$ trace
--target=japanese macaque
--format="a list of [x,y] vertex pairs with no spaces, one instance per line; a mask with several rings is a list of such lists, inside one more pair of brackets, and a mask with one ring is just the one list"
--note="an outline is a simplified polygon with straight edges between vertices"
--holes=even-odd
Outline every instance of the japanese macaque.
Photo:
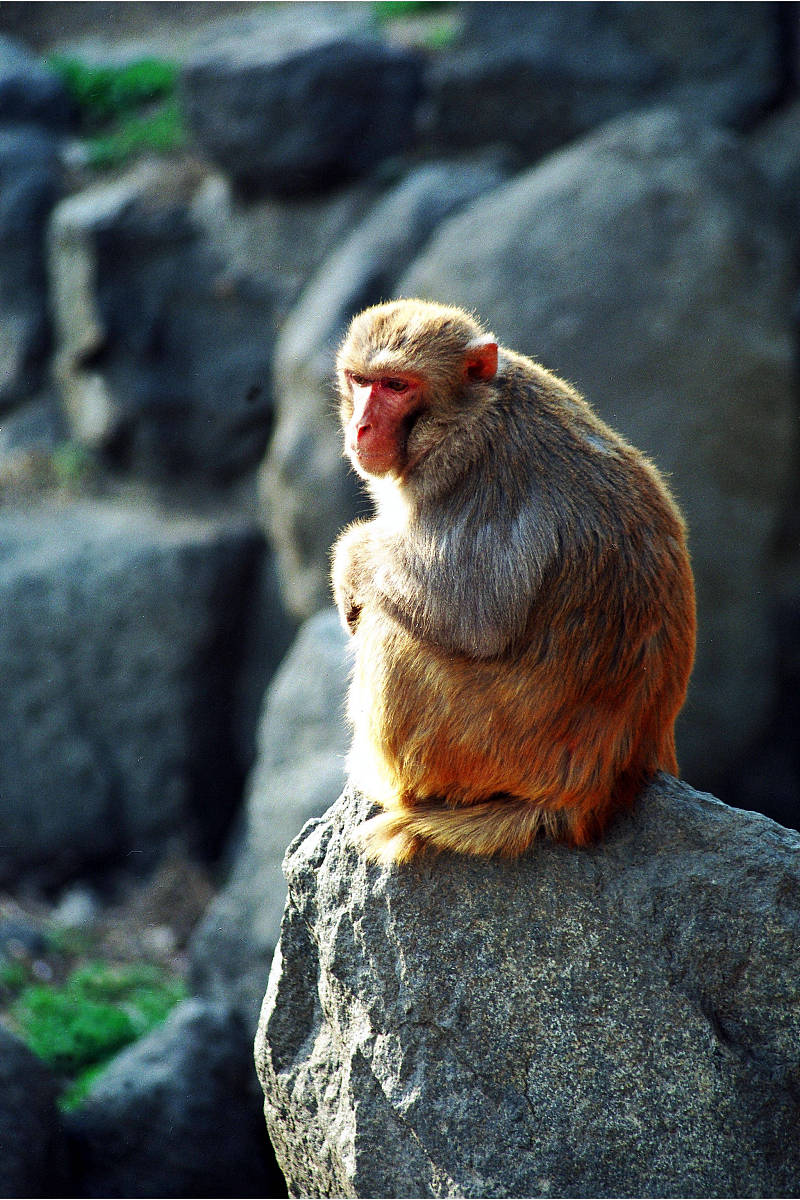
[[368,485],[376,516],[346,528],[334,548],[333,588],[340,615],[355,639],[355,663],[348,704],[354,735],[348,767],[356,786],[384,810],[362,826],[368,852],[374,859],[405,861],[424,848],[481,856],[519,856],[540,832],[577,847],[591,842],[659,769],[677,774],[673,726],[686,694],[695,645],[694,590],[682,519],[656,467],[599,419],[575,390],[534,361],[502,347],[464,310],[415,300],[400,300],[368,309],[355,318],[336,359],[346,455]]

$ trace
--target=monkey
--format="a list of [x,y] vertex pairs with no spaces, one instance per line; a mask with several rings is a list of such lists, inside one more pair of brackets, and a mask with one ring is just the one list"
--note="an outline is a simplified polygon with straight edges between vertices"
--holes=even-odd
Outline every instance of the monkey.
[[685,523],[657,467],[600,419],[578,391],[534,360],[505,348],[471,315],[459,308],[403,298],[369,308],[353,319],[336,358],[336,377],[345,454],[373,497],[374,515],[346,526],[332,549],[332,586],[336,604],[355,651],[347,705],[353,736],[347,768],[355,786],[381,809],[360,827],[368,858],[405,863],[424,850],[482,857],[517,857],[541,834],[576,848],[600,839],[614,813],[630,808],[645,784],[659,769],[677,776],[674,724],[687,690],[695,650],[695,602]]

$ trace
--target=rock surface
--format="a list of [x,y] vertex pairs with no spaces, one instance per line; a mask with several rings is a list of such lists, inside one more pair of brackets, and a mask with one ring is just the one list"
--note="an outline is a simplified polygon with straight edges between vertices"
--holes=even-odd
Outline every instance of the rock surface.
[[193,985],[200,994],[233,1005],[254,1033],[274,948],[278,941],[287,888],[280,868],[286,848],[309,818],[320,816],[342,791],[349,734],[344,721],[345,694],[348,676],[347,639],[334,610],[318,613],[305,624],[267,692],[259,735],[259,758],[249,783],[242,843],[225,886],[213,901],[190,946]]
[[405,150],[412,143],[415,110],[421,91],[421,63],[415,53],[367,39],[330,36],[311,21],[290,31],[288,38],[236,39],[216,44],[185,65],[181,82],[182,107],[197,146],[247,193],[288,195],[333,187],[348,178],[372,171],[382,161]]
[[97,1080],[85,1103],[65,1120],[72,1143],[73,1166],[80,1196],[169,1197],[193,1196],[258,1197],[286,1194],[260,1118],[249,1034],[231,1010],[190,999],[177,1007],[160,1027],[116,1057]]
[[144,163],[116,179],[72,195],[55,208],[49,230],[49,265],[57,338],[55,372],[74,439],[107,455],[118,467],[150,480],[195,478],[206,484],[228,483],[254,467],[264,453],[271,427],[270,361],[273,293],[268,281],[230,271],[193,211],[194,200],[203,193],[204,177],[192,168]]
[[292,1196],[794,1196],[800,1179],[800,981],[796,967],[800,925],[800,838],[765,818],[733,809],[660,775],[630,814],[617,819],[603,844],[579,851],[543,842],[518,861],[469,861],[445,855],[399,868],[369,865],[353,843],[353,829],[370,810],[363,798],[346,793],[323,819],[310,822],[286,854],[289,899],[257,1037],[257,1064],[265,1091],[267,1123]]
[[781,41],[788,36],[779,12],[762,4],[595,3],[569,7],[559,3],[512,3],[465,3],[462,47],[434,62],[426,78],[428,94],[427,135],[434,144],[460,149],[494,143],[508,143],[529,163],[622,112],[659,104],[679,104],[711,121],[741,127],[758,118],[776,101],[787,84]]
[[29,398],[46,380],[48,356],[52,347],[44,242],[47,221],[61,190],[61,172],[55,139],[49,132],[33,127],[0,128],[0,412]]
[[0,124],[8,125],[17,124],[38,125],[60,133],[66,132],[73,122],[74,115],[72,103],[62,82],[56,73],[43,66],[40,60],[18,41],[0,35]]
[[62,1196],[70,1194],[67,1182],[67,1142],[56,1106],[57,1085],[48,1070],[21,1041],[0,1025],[0,1195],[7,1197]]
[[243,734],[237,727],[248,618],[264,547],[258,533],[243,520],[163,517],[151,508],[85,501],[23,510],[7,509],[0,517],[0,782],[0,875],[8,880],[27,868],[62,878],[109,855],[155,853],[171,837],[187,838],[209,851],[218,847],[235,807],[246,766],[237,753]]
[[602,416],[664,469],[687,520],[698,595],[699,637],[697,662],[679,732],[679,757],[684,775],[704,787],[719,786],[733,746],[747,747],[764,731],[776,694],[776,648],[769,598],[770,555],[780,514],[795,469],[796,409],[791,305],[792,283],[785,237],[765,202],[767,186],[736,137],[668,109],[625,117],[547,160],[443,223],[424,252],[397,283],[396,293],[455,303],[477,312],[505,345],[534,357],[581,389]]

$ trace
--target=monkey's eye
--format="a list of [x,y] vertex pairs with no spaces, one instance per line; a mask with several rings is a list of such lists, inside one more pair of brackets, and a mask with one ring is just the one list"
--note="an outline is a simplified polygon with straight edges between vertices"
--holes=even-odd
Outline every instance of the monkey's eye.
[[360,387],[367,386],[371,382],[363,376],[350,373],[348,373],[349,381],[353,384]]
[[388,389],[398,393],[406,391],[409,386],[408,381],[398,378],[390,378],[385,380],[385,385]]

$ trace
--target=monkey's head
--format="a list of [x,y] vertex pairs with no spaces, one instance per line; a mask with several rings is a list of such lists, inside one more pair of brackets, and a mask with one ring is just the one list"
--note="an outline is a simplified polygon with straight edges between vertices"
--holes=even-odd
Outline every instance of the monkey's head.
[[498,361],[498,344],[462,309],[416,300],[400,300],[369,308],[354,318],[337,358],[337,375],[345,450],[357,472],[366,478],[389,476],[404,479],[446,437],[449,430],[462,419],[465,408],[484,399],[487,383],[496,376]]

